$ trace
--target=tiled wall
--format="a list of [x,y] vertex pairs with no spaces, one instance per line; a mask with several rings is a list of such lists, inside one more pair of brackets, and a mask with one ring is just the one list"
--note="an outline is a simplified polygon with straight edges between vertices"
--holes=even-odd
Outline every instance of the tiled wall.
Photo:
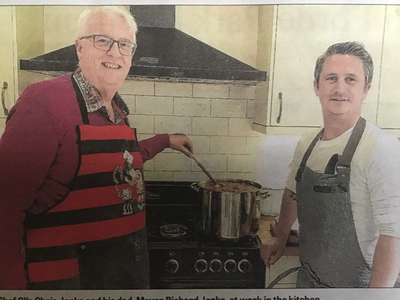
[[[128,80],[120,90],[130,109],[130,121],[132,126],[138,129],[139,140],[150,137],[158,133],[183,133],[188,135],[194,143],[196,158],[217,178],[233,178],[255,180],[255,159],[259,146],[265,135],[256,132],[251,129],[255,92],[255,86],[249,85],[192,83],[183,83],[158,81]],[[153,180],[194,181],[206,179],[206,175],[200,170],[198,166],[187,157],[178,152],[167,149],[152,160],[145,163],[145,174],[146,180]]]

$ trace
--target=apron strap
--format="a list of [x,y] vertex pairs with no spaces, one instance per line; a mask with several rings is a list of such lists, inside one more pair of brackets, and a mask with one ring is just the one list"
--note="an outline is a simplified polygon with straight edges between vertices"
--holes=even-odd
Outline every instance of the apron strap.
[[363,118],[361,116],[355,126],[350,138],[345,148],[341,157],[338,162],[338,165],[341,166],[350,168],[350,164],[352,160],[352,158],[358,145],[360,141],[366,126],[366,120]]
[[87,110],[85,102],[82,94],[73,76],[71,76],[71,79],[75,92],[79,107],[80,110],[83,123],[84,124],[88,125],[89,123],[88,113]]
[[313,149],[318,141],[319,140],[320,140],[324,131],[324,129],[322,129],[313,140],[309,146],[307,150],[304,155],[299,167],[295,178],[296,182],[298,182],[300,181],[306,165],[306,163]]
[[353,130],[349,140],[344,149],[343,154],[339,159],[336,169],[337,174],[336,179],[336,183],[339,187],[341,189],[345,192],[349,192],[350,174],[350,164],[351,162],[357,147],[360,141],[366,126],[366,121],[364,118],[360,117]]

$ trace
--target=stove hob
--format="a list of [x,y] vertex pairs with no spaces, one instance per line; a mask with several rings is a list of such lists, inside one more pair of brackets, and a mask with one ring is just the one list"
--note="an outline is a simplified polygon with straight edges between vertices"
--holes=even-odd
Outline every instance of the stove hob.
[[202,203],[198,193],[190,187],[191,183],[183,182],[153,182],[149,184],[146,182],[146,211],[147,233],[150,263],[150,286],[154,289],[165,289],[184,288],[188,289],[201,288],[263,288],[265,284],[265,266],[260,255],[261,240],[256,236],[248,236],[235,240],[223,240],[214,235],[206,235],[202,233],[201,224]]
[[257,235],[243,237],[237,240],[222,240],[216,236],[211,236],[203,235],[197,232],[188,231],[186,235],[174,237],[167,237],[161,234],[157,228],[151,227],[147,227],[148,245],[149,249],[168,249],[199,248],[210,248],[233,249],[231,250],[240,249],[260,249],[261,245],[261,241]]
[[181,223],[167,223],[163,221],[160,221],[147,226],[147,236],[149,248],[158,249],[170,249],[174,247],[181,248],[212,247],[220,248],[243,249],[256,249],[260,248],[261,242],[257,235],[250,236],[246,236],[236,239],[224,239],[214,235],[205,235],[199,230],[195,219],[190,219],[189,221]]
[[199,241],[195,231],[188,229],[185,235],[173,237],[167,237],[161,233],[158,226],[148,226],[147,229],[148,249],[171,249],[194,248],[198,248]]
[[[174,221],[180,219],[171,220],[168,218],[159,218],[147,225],[147,237],[148,245],[149,249],[157,249],[190,248],[195,248],[198,246],[199,242],[197,224],[195,219],[188,219],[183,222],[179,222]],[[174,227],[178,227],[177,231],[173,233]],[[167,228],[172,229],[172,231],[164,230]]]
[[261,239],[256,235],[246,236],[236,239],[222,239],[217,236],[213,235],[199,235],[200,244],[206,247],[217,247],[233,249],[259,249],[261,245]]
[[160,227],[159,231],[161,235],[167,238],[173,238],[171,239],[183,237],[187,235],[188,233],[188,229],[185,225],[181,224],[173,223],[168,223],[170,224],[165,224]]
[[199,241],[198,234],[200,226],[200,220],[198,212],[199,206],[176,206],[160,205],[158,206],[151,206],[147,208],[146,216],[147,222],[147,236],[149,249],[197,248]]

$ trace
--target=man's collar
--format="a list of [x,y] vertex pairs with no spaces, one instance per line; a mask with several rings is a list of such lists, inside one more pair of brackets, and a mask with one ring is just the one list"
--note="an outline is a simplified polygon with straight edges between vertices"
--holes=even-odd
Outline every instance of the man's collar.
[[[88,114],[94,112],[98,110],[105,105],[100,93],[84,76],[80,68],[79,68],[74,72],[73,77],[77,84],[81,92],[85,102]],[[126,104],[117,92],[113,98],[114,103],[125,116],[121,117],[125,117],[129,114],[129,110]]]

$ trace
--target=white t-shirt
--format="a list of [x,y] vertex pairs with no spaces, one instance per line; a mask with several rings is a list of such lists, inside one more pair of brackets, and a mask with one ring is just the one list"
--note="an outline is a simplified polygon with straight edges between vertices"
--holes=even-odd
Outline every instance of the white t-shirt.
[[[386,235],[400,238],[400,141],[395,137],[389,134],[372,124],[367,122],[365,130],[351,162],[350,185],[350,196],[355,226],[360,248],[367,262],[371,267],[375,248],[379,235]],[[352,128],[333,140],[325,141],[318,141],[313,150],[306,164],[313,171],[323,173],[330,158],[336,153],[342,155],[344,148],[347,143],[353,129]],[[290,173],[286,183],[286,188],[292,191],[296,191],[296,184],[295,177],[301,161],[307,148],[320,130],[316,130],[303,135],[297,145],[290,168]]]

